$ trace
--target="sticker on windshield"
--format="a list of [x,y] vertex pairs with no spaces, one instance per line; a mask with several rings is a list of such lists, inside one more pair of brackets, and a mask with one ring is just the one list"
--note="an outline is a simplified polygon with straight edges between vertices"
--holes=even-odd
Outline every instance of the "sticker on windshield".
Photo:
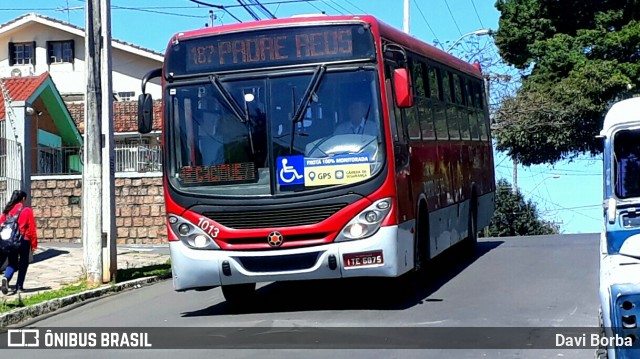
[[304,156],[300,155],[295,156],[277,157],[277,172],[278,182],[281,186],[305,184]]
[[341,155],[329,158],[306,158],[304,161],[304,182],[306,186],[319,186],[339,184],[347,184],[361,181],[370,177],[371,173],[370,161],[368,155]]

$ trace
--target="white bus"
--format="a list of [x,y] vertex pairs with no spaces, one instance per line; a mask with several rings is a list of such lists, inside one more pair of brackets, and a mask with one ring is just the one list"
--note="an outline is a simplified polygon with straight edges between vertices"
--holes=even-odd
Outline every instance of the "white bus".
[[604,167],[603,190],[604,224],[600,242],[600,272],[599,276],[600,324],[606,337],[615,338],[623,338],[626,343],[632,342],[632,351],[621,345],[598,349],[597,358],[637,358],[639,345],[640,330],[637,323],[640,313],[640,98],[633,98],[615,103],[606,115],[600,137],[604,138]]

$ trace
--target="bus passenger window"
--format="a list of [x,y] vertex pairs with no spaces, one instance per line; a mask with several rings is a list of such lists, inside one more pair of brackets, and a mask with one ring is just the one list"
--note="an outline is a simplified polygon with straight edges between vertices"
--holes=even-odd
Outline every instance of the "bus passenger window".
[[434,119],[432,109],[429,103],[429,100],[423,99],[418,100],[419,117],[419,121],[423,140],[433,140],[436,138],[436,134],[434,124]]
[[407,118],[408,134],[409,138],[415,140],[420,140],[421,138],[417,107],[415,104],[414,106],[405,110],[406,118]]
[[439,89],[437,73],[435,68],[430,67],[428,71],[429,77],[429,81],[430,97],[434,99],[439,99]]
[[449,139],[460,139],[460,134],[459,121],[457,109],[455,105],[451,103],[446,104],[446,114],[448,127]]
[[476,112],[477,116],[478,124],[480,131],[480,139],[483,141],[488,141],[489,137],[488,136],[487,122],[488,122],[485,118],[485,114],[483,110],[479,110]]
[[447,122],[447,118],[446,118],[444,106],[436,104],[433,106],[434,120],[435,118],[436,135],[438,140],[447,140],[449,139]]
[[472,140],[479,140],[480,138],[480,131],[478,119],[475,110],[471,108],[467,108],[467,114],[469,119],[470,127],[470,135]]

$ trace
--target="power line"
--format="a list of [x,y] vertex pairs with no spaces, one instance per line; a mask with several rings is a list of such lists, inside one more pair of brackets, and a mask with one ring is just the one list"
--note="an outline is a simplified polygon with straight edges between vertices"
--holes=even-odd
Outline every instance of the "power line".
[[414,3],[424,21],[427,26],[432,33],[434,37],[437,44],[439,44],[442,49],[444,49],[442,46],[442,44],[438,38],[434,31],[430,25],[421,9],[416,0],[414,0]]
[[327,0],[322,0],[323,3],[328,6],[332,9],[338,13],[341,13],[339,14],[343,15],[345,14],[341,11],[337,9],[327,2]]
[[343,10],[344,10],[348,13],[352,15],[354,14],[349,10],[344,7],[337,2],[333,0],[328,0],[330,1]]
[[481,27],[482,28],[484,29],[485,28],[477,10],[474,0],[471,0],[472,5],[476,15],[480,23]]
[[224,11],[236,20],[236,21],[241,22],[243,22],[242,21],[231,13],[225,6],[212,4],[207,3],[197,0],[188,0],[190,1],[197,4],[210,7],[216,8]]
[[463,36],[462,32],[456,21],[452,11],[451,12],[451,8],[450,8],[447,0],[444,0],[446,6],[452,18],[454,23],[460,34],[460,36]]
[[247,5],[244,1],[245,0],[237,0],[237,1],[244,9],[253,19],[257,21],[261,20],[261,18],[249,7]]
[[317,10],[321,12],[323,14],[327,13],[323,10],[319,8],[314,4],[309,1],[305,1],[307,4],[313,7]]
[[254,5],[258,7],[258,11],[259,9],[263,14],[269,18],[274,19],[276,19],[276,16],[272,13],[262,4],[257,0],[250,0],[248,1],[252,4],[249,5]]
[[348,0],[345,0],[347,3],[356,9],[363,14],[365,14],[368,12],[364,10],[359,7],[352,2]]

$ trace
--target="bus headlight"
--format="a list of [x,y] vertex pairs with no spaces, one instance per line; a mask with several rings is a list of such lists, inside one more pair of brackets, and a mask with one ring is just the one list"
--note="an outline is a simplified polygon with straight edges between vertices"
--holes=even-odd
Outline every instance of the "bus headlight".
[[374,234],[378,230],[383,219],[386,217],[390,210],[391,206],[391,198],[385,198],[375,202],[362,211],[351,220],[341,231],[335,239],[336,242],[360,239],[366,238]]
[[210,236],[198,226],[179,216],[171,214],[168,219],[170,226],[174,233],[176,233],[182,242],[188,246],[195,249],[221,249]]

